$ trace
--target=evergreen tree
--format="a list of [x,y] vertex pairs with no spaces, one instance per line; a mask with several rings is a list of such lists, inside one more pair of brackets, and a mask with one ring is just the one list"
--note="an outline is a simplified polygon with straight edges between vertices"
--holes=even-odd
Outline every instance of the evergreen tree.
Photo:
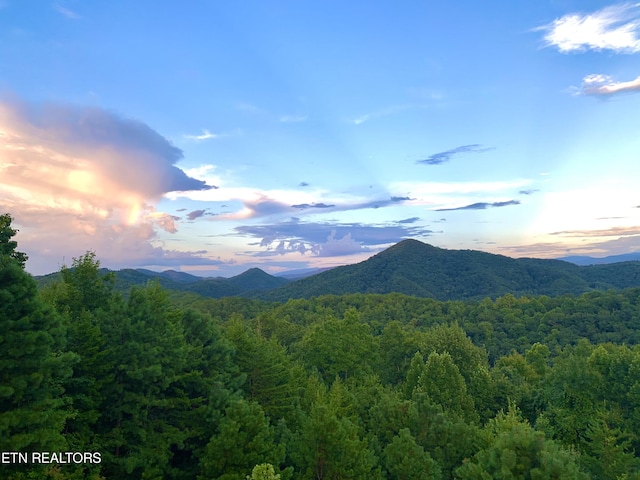
[[551,440],[547,440],[542,432],[535,431],[529,424],[521,420],[513,406],[507,414],[500,413],[486,428],[490,436],[489,445],[479,451],[471,460],[466,462],[454,472],[459,480],[553,480],[557,479],[570,480],[580,480],[590,478],[579,469],[576,455],[561,448]]
[[[74,354],[65,351],[66,333],[58,315],[38,297],[36,284],[32,277],[22,269],[26,256],[15,252],[16,243],[10,240],[15,232],[10,226],[10,217],[4,214],[0,219],[0,431],[0,451],[58,451],[67,447],[62,432],[65,422],[69,416],[68,399],[64,394],[63,382],[71,375],[72,364],[77,360]],[[14,465],[0,465],[0,477],[9,478],[20,469]]]
[[28,258],[28,257],[25,253],[16,251],[17,246],[17,242],[10,239],[19,231],[11,227],[11,223],[13,219],[9,213],[0,215],[0,256],[8,256],[17,262],[23,269]]
[[445,412],[468,421],[477,420],[477,414],[474,409],[473,399],[467,392],[466,385],[462,376],[448,353],[440,354],[434,351],[428,357],[423,374],[420,376],[416,390],[427,395],[431,402],[442,406]]
[[175,416],[179,414],[182,403],[178,401],[172,387],[180,378],[185,369],[187,351],[179,313],[170,307],[167,295],[156,283],[143,288],[133,288],[126,306],[121,310],[111,310],[110,317],[102,322],[102,329],[105,335],[108,354],[107,361],[114,366],[114,379],[105,386],[101,419],[99,427],[103,433],[105,466],[104,472],[108,478],[138,478],[143,472],[148,477],[173,477],[172,467],[173,449],[183,443],[188,433],[180,428]]
[[247,472],[255,465],[261,463],[267,463],[279,465],[284,456],[284,447],[276,444],[274,440],[274,432],[258,403],[236,400],[228,406],[215,434],[211,439],[205,450],[200,462],[202,472],[199,478],[203,479],[215,478],[221,480],[245,480]]
[[386,478],[400,480],[440,480],[442,477],[440,467],[422,447],[418,445],[408,429],[400,429],[398,434],[389,445],[385,448],[384,452],[385,466],[389,474]]

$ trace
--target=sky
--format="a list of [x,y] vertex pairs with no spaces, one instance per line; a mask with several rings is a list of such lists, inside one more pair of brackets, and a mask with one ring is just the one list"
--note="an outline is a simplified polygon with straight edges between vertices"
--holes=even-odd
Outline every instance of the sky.
[[606,256],[640,251],[640,4],[582,0],[388,1],[283,0],[228,2],[208,0],[170,1],[0,0],[0,213],[11,213],[20,250],[28,254],[27,270],[35,276],[56,271],[88,251],[95,252],[103,267],[185,271],[196,275],[229,277],[256,266],[271,274],[360,262],[407,237],[444,248],[480,250],[514,257],[556,258],[569,255]]

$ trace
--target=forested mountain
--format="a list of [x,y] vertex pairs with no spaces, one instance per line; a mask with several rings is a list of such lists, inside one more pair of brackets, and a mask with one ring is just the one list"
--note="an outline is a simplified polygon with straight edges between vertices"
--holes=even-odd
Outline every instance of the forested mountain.
[[[164,288],[169,290],[191,292],[211,298],[219,298],[237,296],[247,297],[263,291],[270,290],[284,285],[291,281],[284,278],[272,276],[257,268],[250,269],[236,276],[229,278],[216,277],[212,278],[204,278],[181,272],[170,270],[159,272],[143,269],[124,269],[116,271],[112,271],[103,268],[99,271],[103,275],[113,273],[115,290],[126,294],[132,286],[144,286],[150,281],[156,281]],[[37,284],[42,287],[60,280],[62,275],[59,272],[36,277]]]
[[[61,270],[57,279],[38,290],[34,279],[23,270],[27,256],[18,251],[8,216],[0,216],[0,442],[2,479],[95,480],[117,479],[224,480],[404,480],[551,479],[640,480],[640,288],[552,296],[510,295],[476,301],[443,301],[395,293],[332,295],[270,303],[235,297],[212,299],[184,291],[170,297],[159,281],[131,288],[125,295],[115,290],[115,274],[101,270],[96,256],[89,252]],[[260,289],[265,276],[250,271],[248,284]]]
[[[338,267],[296,280],[273,276],[256,267],[232,278],[203,278],[176,271],[155,272],[142,269],[125,269],[115,272],[115,289],[126,293],[134,285],[144,285],[150,280],[158,281],[162,287],[170,290],[190,292],[212,298],[219,298],[235,296],[273,301],[285,301],[291,298],[302,298],[330,294],[338,295],[350,293],[397,293],[444,300],[495,298],[509,293],[517,296],[578,294],[594,290],[621,289],[640,285],[640,262],[624,262],[611,264],[580,266],[564,261],[526,258],[518,259],[472,250],[451,250],[439,248],[414,240],[405,240],[358,264]],[[35,278],[41,287],[59,279],[61,275],[57,273]],[[100,269],[104,275],[110,270]]]
[[597,289],[618,289],[640,285],[640,262],[627,262],[618,264],[583,267],[559,260],[519,259],[472,250],[449,250],[436,247],[414,240],[405,240],[361,263],[340,267],[309,277],[295,281],[283,287],[261,294],[259,298],[277,301],[285,301],[290,298],[306,298],[326,294],[363,293],[389,293],[394,292],[443,300],[495,298],[508,293],[515,295],[550,295],[577,294]]

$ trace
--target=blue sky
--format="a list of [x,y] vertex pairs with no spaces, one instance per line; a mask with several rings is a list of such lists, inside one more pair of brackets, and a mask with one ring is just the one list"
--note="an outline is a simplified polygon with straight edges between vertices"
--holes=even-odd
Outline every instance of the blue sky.
[[13,214],[21,249],[31,257],[26,268],[34,274],[49,273],[91,249],[105,266],[181,270],[200,275],[230,276],[255,266],[273,274],[287,270],[331,266],[360,261],[408,237],[449,249],[475,249],[517,257],[601,256],[640,251],[640,4],[593,1],[386,2],[290,1],[86,1],[0,0],[0,210]]

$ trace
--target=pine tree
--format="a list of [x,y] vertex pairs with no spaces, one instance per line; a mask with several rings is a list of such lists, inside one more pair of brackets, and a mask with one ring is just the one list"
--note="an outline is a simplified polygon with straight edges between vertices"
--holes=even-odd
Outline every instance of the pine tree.
[[17,242],[11,239],[18,231],[10,226],[13,219],[10,214],[0,215],[0,256],[7,256],[14,259],[23,269],[28,258],[28,257],[25,253],[16,251],[17,246]]
[[408,429],[400,429],[398,434],[384,450],[385,466],[390,475],[386,478],[401,480],[440,480],[442,476],[441,470],[438,464],[432,459],[431,455],[418,445]]
[[[9,239],[16,233],[10,226],[10,216],[2,215],[0,222],[0,451],[55,451],[64,448],[66,443],[61,433],[69,415],[68,400],[64,395],[63,381],[71,375],[72,365],[76,359],[75,355],[65,351],[65,331],[57,314],[38,298],[36,284],[32,277],[22,269],[26,255],[15,252],[16,243]],[[17,471],[15,465],[0,465],[0,477],[8,478]]]

